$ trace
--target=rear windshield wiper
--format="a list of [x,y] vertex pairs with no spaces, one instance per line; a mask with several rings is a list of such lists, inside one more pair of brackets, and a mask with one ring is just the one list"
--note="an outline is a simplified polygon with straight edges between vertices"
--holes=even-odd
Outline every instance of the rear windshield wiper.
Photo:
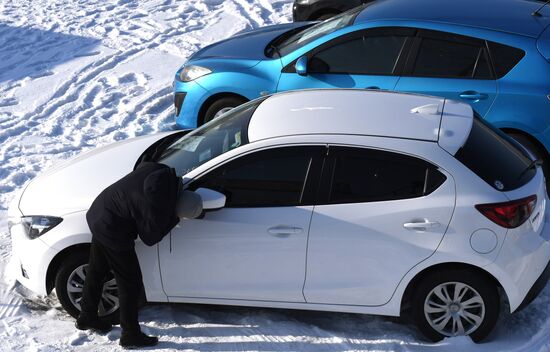
[[518,177],[518,179],[521,179],[526,172],[535,167],[544,165],[543,164],[543,160],[539,158],[532,160],[530,164],[522,171]]

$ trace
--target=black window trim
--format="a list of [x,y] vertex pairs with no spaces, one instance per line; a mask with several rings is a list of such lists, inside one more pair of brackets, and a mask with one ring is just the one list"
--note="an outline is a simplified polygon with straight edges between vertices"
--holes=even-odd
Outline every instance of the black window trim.
[[[497,42],[490,41],[465,35],[448,32],[415,27],[399,26],[382,26],[363,29],[347,33],[339,37],[333,39],[312,50],[299,57],[306,56],[310,60],[314,55],[330,46],[353,39],[357,36],[390,35],[395,34],[394,30],[403,31],[403,36],[407,37],[394,66],[393,74],[376,74],[372,76],[397,76],[408,77],[469,79],[478,80],[499,80],[508,74],[508,71],[503,75],[497,74],[495,61],[489,45],[489,43],[493,43],[508,46],[522,51],[523,55],[517,62],[521,61],[525,55],[524,49]],[[428,76],[416,76],[412,74],[415,62],[418,56],[422,38],[427,38],[457,42],[469,45],[479,46],[488,63],[490,70],[490,77],[475,77],[475,69],[471,77],[458,77],[453,75],[432,77]],[[296,61],[300,58],[297,58],[281,69],[281,73],[295,73],[295,67]],[[370,74],[353,73],[351,74],[369,76]],[[351,73],[330,73],[333,74],[349,74]]]
[[[194,191],[196,188],[192,185],[210,173],[227,164],[256,153],[274,149],[297,147],[310,147],[319,149],[319,156],[313,157],[307,170],[303,187],[300,197],[300,203],[295,205],[273,205],[255,206],[250,208],[279,207],[308,206],[313,206],[317,203],[317,198],[321,181],[321,174],[324,161],[324,157],[328,152],[328,147],[326,143],[313,142],[309,143],[295,143],[271,145],[258,148],[236,155],[217,164],[203,171],[191,179],[184,180],[184,189],[188,189]],[[227,207],[233,209],[246,208],[244,207]]]
[[[333,154],[331,154],[331,148],[347,148],[359,150],[360,149],[385,152],[401,155],[421,160],[434,167],[434,169],[440,172],[445,176],[445,180],[438,187],[428,194],[419,197],[405,198],[403,200],[412,199],[416,199],[428,196],[438,189],[449,180],[453,176],[447,170],[430,160],[418,155],[405,152],[398,150],[387,149],[373,146],[337,143],[329,143],[327,146],[327,153],[323,162],[317,196],[316,206],[347,204],[372,203],[368,201],[353,203],[334,203],[330,202],[330,199],[337,157]],[[390,202],[394,200],[386,200]]]
[[[522,61],[526,54],[525,50],[521,48],[498,42],[492,41],[485,41],[488,59],[492,70],[494,79],[498,80],[506,76],[510,72]],[[507,71],[503,74],[497,73],[497,68],[496,61],[492,52],[490,48],[490,43],[508,47],[518,50],[522,52],[522,54],[518,61]]]
[[[481,39],[458,34],[449,32],[424,29],[419,28],[413,41],[406,60],[401,77],[446,79],[489,80],[495,80],[496,76],[493,61],[491,60],[489,48],[486,40]],[[476,46],[480,48],[473,72],[471,77],[462,77],[453,75],[439,76],[414,75],[413,73],[416,62],[420,53],[420,50],[423,38],[439,40],[473,46]],[[484,55],[490,68],[490,77],[485,77],[481,78],[475,77],[478,62],[481,56],[480,53]]]
[[400,76],[404,69],[413,40],[418,29],[411,27],[387,26],[385,27],[377,27],[362,29],[344,34],[325,43],[311,50],[292,61],[281,70],[281,73],[296,73],[295,68],[295,64],[300,57],[306,56],[308,61],[318,53],[330,47],[356,39],[360,37],[385,36],[402,36],[406,38],[398,55],[396,62],[394,64],[393,72],[390,74],[369,74],[361,73],[337,72],[326,73],[335,75],[344,74],[370,76]]

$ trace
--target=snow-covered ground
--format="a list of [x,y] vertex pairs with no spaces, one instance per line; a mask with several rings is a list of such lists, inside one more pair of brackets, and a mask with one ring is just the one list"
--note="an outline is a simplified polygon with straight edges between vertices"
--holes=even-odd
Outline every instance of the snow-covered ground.
[[[59,161],[91,148],[131,137],[174,128],[171,88],[173,74],[189,55],[201,47],[245,29],[290,21],[291,0],[143,0],[104,1],[100,0],[1,0],[0,8],[0,351],[109,351],[117,349],[118,327],[105,336],[75,331],[72,320],[52,297],[28,299],[21,295],[22,289],[13,281],[15,265],[10,264],[10,241],[7,228],[6,209],[16,191],[32,178]],[[149,305],[142,311],[141,320],[145,331],[160,336],[159,350],[234,351],[327,351],[382,350],[424,351],[433,350],[504,351],[550,351],[550,286],[525,310],[514,316],[504,312],[496,330],[489,342],[475,347],[467,338],[448,339],[439,344],[426,344],[412,324],[395,319],[345,314],[189,305]]]

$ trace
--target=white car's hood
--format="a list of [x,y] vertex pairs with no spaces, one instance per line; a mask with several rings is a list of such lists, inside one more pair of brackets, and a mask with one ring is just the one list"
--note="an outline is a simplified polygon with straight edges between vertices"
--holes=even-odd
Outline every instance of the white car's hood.
[[60,216],[74,212],[88,209],[92,202],[99,193],[108,186],[132,171],[139,156],[153,143],[171,132],[133,138],[118,142],[83,153],[54,167],[31,181],[23,193],[19,203],[19,208],[24,215],[45,215]]

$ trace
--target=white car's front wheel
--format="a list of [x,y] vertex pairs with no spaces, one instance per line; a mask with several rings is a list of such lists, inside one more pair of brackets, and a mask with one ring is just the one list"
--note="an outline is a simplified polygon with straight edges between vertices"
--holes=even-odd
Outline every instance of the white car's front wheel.
[[445,337],[462,336],[470,336],[476,343],[487,337],[494,327],[498,318],[500,307],[500,302],[497,289],[493,282],[485,277],[476,273],[462,270],[448,270],[450,271],[434,272],[427,275],[416,288],[413,300],[413,310],[414,318],[418,327],[430,340],[439,341]]
[[[76,252],[66,258],[61,265],[56,276],[55,284],[57,296],[64,309],[72,316],[77,318],[81,310],[80,306],[88,262],[88,252]],[[119,302],[117,285],[113,273],[111,271],[104,279],[103,290],[98,309],[98,316],[107,320],[115,322],[118,318],[119,310]]]

